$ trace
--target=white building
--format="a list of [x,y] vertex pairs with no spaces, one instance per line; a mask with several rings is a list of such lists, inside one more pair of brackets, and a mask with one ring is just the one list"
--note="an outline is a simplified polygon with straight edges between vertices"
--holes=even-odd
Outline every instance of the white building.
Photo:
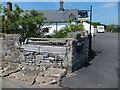
[[[90,32],[90,24],[89,24],[85,22],[83,22],[83,25],[86,31],[87,30],[89,34]],[[91,33],[92,37],[95,36],[96,32],[97,33],[93,25],[91,25]]]
[[[82,18],[80,14],[80,10],[78,9],[64,9],[63,6],[63,0],[60,0],[60,8],[57,10],[37,10],[41,12],[42,12],[44,17],[46,17],[46,24],[41,28],[45,29],[46,32],[45,35],[51,35],[60,30],[67,24],[68,24],[70,18],[71,20],[72,18],[72,22],[73,24],[77,23],[82,22]],[[83,24],[86,30],[89,32],[89,27],[90,25],[84,22]],[[94,31],[93,28],[94,28],[92,25],[92,36],[94,36]],[[51,24],[47,24],[50,22],[54,22]],[[86,19],[85,17],[84,19]]]
[[47,28],[48,30],[45,35],[50,35],[55,34],[55,32],[59,31],[64,27],[65,27],[66,24],[60,24],[56,26],[55,24],[50,24],[52,25],[45,25],[41,28],[43,29]]
[[[38,10],[38,11],[42,12],[44,17],[46,17],[46,22],[45,20],[46,23],[42,28],[48,29],[45,31],[49,31],[45,33],[50,35],[55,33],[53,32],[56,32],[60,30],[62,29],[60,28],[63,28],[67,23],[68,25],[69,19],[73,19],[72,20],[73,23],[81,21],[79,19],[80,14],[79,16],[79,11],[81,10],[77,9],[64,9],[63,6],[63,0],[60,0],[60,8],[56,10]],[[51,24],[49,24],[49,22],[54,22]]]

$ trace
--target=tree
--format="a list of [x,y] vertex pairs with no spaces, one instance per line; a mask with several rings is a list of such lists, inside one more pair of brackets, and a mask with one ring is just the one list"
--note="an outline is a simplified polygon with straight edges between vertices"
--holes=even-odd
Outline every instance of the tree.
[[2,16],[3,22],[3,32],[5,33],[20,34],[24,36],[25,37],[35,36],[33,35],[38,32],[38,33],[42,33],[41,30],[41,26],[43,26],[44,22],[45,18],[46,19],[41,12],[34,10],[29,10],[31,11],[25,10],[27,11],[22,10],[19,6],[15,4],[15,10],[14,10],[11,12],[8,10],[9,9],[4,7],[3,10],[4,15]]
[[44,24],[44,20],[47,18],[43,17],[43,14],[38,11],[34,10],[29,11],[25,12],[25,13],[22,17],[21,15],[21,19],[15,23],[19,23],[20,27],[21,27],[22,33],[25,37],[33,36],[37,33],[42,34],[42,32],[41,28]]
[[[2,16],[0,16],[0,29],[2,29]],[[2,4],[0,4],[0,13],[1,15],[2,5]]]
[[2,10],[2,4],[0,4],[0,14]]
[[116,25],[112,24],[111,25],[107,25],[106,29],[113,29],[117,26]]
[[119,32],[119,31],[116,25],[114,24],[110,24],[112,25],[107,25],[106,30],[109,32]]
[[[101,23],[99,22],[92,22],[91,24],[95,26],[97,25],[101,25]],[[84,21],[86,22],[90,24],[90,22],[88,21]]]
[[[94,27],[95,26],[101,25],[105,27],[106,30],[106,25],[104,24],[99,23],[101,22],[93,22],[91,23]],[[90,22],[89,21],[85,21],[85,22],[90,24]]]
[[3,10],[3,14],[5,15],[2,15],[3,31],[5,33],[20,33],[18,26],[18,23],[16,23],[20,18],[21,16],[20,15],[23,11],[19,6],[15,4],[15,11],[14,9],[11,13],[9,10],[9,9],[4,7]]

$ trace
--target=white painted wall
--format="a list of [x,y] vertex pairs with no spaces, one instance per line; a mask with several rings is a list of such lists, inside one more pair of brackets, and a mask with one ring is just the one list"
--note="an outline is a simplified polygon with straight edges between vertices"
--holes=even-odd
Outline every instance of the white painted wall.
[[[44,35],[50,35],[54,34],[54,31],[56,31],[56,24],[51,24],[49,25],[45,25],[41,28],[45,28],[48,27],[49,28],[49,32]],[[69,23],[58,23],[57,26],[57,31],[59,31]],[[72,22],[72,24],[77,24],[74,22]]]
[[[45,28],[48,27],[49,28],[49,32],[44,35],[50,35],[54,34],[54,31],[56,31],[56,24],[52,24],[54,25],[45,25],[41,28]],[[83,22],[83,25],[86,31],[87,30],[89,34],[90,31],[90,24],[89,24],[85,22]],[[64,27],[65,27],[66,24],[58,24],[57,27],[57,31],[59,31]],[[91,30],[92,38],[94,36],[96,32],[93,25],[91,26]],[[74,22],[73,24],[75,24]]]
[[[89,34],[90,32],[90,24],[89,24],[85,22],[83,22],[83,25],[86,31],[87,30]],[[96,32],[93,25],[91,25],[91,30],[92,38],[94,36]]]
[[[54,34],[54,31],[56,31],[56,25],[46,25],[41,28],[44,28],[48,27],[49,28],[49,32],[47,33],[46,34],[46,35],[50,35]],[[64,27],[66,26],[64,25],[57,25],[57,31],[59,31]]]

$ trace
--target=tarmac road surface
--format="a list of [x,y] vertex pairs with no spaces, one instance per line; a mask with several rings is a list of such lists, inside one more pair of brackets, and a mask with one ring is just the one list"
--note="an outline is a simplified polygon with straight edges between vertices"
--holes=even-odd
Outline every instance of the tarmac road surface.
[[85,67],[75,72],[76,75],[71,77],[67,77],[63,78],[63,81],[61,85],[65,87],[74,88],[117,88],[118,86],[118,74],[117,74],[115,69],[118,68],[118,34],[116,33],[109,33],[105,32],[107,33],[97,33],[97,34],[93,39],[93,49],[97,55],[94,58],[90,63],[91,63],[91,65],[85,68]]

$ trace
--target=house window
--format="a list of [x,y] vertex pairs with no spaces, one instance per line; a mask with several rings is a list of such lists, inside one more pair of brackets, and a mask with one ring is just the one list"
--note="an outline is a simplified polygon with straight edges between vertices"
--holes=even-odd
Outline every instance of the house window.
[[49,32],[49,28],[47,27],[45,28],[44,29],[43,27],[42,32],[46,33]]

